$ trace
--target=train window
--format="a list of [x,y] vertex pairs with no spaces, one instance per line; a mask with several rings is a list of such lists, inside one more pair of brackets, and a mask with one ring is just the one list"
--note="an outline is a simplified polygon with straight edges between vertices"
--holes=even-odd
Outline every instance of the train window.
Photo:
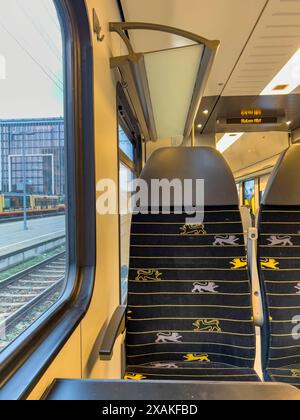
[[139,174],[141,165],[141,147],[140,134],[130,107],[126,97],[122,89],[119,84],[118,89],[118,119],[119,123],[118,132],[119,158],[119,192],[120,214],[120,278],[121,284],[120,289],[121,299],[121,303],[125,303],[127,296],[127,292],[129,265],[130,232],[131,224],[131,214],[127,211],[130,197],[130,182],[134,180]]
[[[131,217],[130,213],[121,210],[120,219],[120,248],[121,270],[121,302],[126,302],[127,294],[128,277],[129,267],[129,257],[130,237],[131,221]],[[127,165],[120,161],[120,172],[119,176],[120,180],[120,200],[121,206],[125,210],[130,197],[129,188],[128,189],[129,183],[136,177],[135,172],[130,169]]]
[[119,147],[120,149],[132,163],[134,162],[135,148],[133,142],[129,139],[127,134],[125,132],[121,126],[119,126]]
[[46,314],[61,297],[65,288],[66,268],[66,215],[65,142],[63,56],[62,30],[53,0],[2,1],[0,8],[0,30],[1,46],[0,53],[5,61],[5,73],[0,81],[1,100],[0,105],[0,331],[0,353],[6,349],[39,319]]
[[131,141],[128,134],[126,134],[123,128],[119,126],[118,136],[119,140],[119,153],[120,157],[119,176],[120,224],[120,251],[121,267],[120,271],[121,283],[121,303],[125,302],[127,297],[127,288],[128,282],[129,262],[130,233],[131,223],[131,214],[127,211],[130,197],[130,182],[135,179],[137,172],[135,162],[135,145],[133,139]]
[[244,187],[244,197],[243,195],[244,201],[244,205],[248,207],[251,211],[254,216],[255,212],[255,180],[248,180],[250,181],[245,181],[244,184],[243,189]]

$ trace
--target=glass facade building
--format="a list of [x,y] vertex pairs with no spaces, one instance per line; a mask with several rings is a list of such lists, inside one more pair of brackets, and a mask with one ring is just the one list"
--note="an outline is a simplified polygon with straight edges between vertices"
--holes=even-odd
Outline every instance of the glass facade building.
[[26,190],[28,195],[53,195],[61,197],[65,195],[65,165],[64,156],[65,152],[64,141],[64,118],[55,118],[53,119],[13,120],[0,120],[0,193],[5,194],[18,194],[23,192],[24,188],[24,180],[26,180]]

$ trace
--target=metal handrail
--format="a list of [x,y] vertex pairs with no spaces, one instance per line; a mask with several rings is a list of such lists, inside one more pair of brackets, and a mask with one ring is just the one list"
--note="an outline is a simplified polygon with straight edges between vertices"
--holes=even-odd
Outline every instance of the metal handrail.
[[111,22],[109,25],[110,32],[117,32],[120,36],[126,45],[130,54],[135,54],[130,41],[125,31],[132,30],[149,30],[168,33],[182,37],[190,40],[199,44],[202,44],[209,48],[213,50],[217,50],[220,44],[220,41],[214,40],[209,40],[194,33],[170,26],[158,24],[151,23],[137,22]]

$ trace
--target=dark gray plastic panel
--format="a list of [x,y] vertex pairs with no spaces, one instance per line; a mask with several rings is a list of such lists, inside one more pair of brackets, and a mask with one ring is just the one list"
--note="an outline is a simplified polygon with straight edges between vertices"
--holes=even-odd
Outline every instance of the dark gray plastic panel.
[[[204,179],[205,183],[205,206],[223,206],[238,205],[238,195],[234,177],[228,164],[222,155],[216,149],[208,147],[203,147],[185,148],[182,147],[178,148],[165,148],[159,149],[153,153],[142,172],[141,176],[148,184],[149,190],[151,195],[151,180],[156,179],[166,179],[170,181],[174,179],[179,179],[182,181],[186,179]],[[193,204],[195,204],[196,194],[194,190],[193,199]]]
[[102,381],[89,380],[56,380],[47,391],[42,400],[57,401],[69,400],[76,401],[131,401],[134,406],[134,401],[186,401],[190,400],[194,401],[243,400],[300,400],[300,391],[292,386],[286,384],[264,383],[219,383],[187,381],[111,381],[104,380]]
[[270,177],[262,202],[263,205],[295,206],[300,206],[300,143],[292,146],[283,153],[280,158]]

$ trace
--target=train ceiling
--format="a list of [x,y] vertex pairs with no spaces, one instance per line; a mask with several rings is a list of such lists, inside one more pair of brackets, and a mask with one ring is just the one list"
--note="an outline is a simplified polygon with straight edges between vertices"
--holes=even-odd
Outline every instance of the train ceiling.
[[[231,117],[237,116],[241,109],[255,107],[262,108],[271,113],[276,110],[284,117],[285,121],[291,120],[293,125],[279,124],[268,128],[277,131],[293,129],[300,127],[300,89],[287,96],[258,96],[261,92],[300,47],[300,0],[252,0],[247,2],[239,0],[187,0],[120,0],[127,21],[136,21],[153,22],[177,27],[196,33],[209,39],[217,39],[221,41],[221,46],[207,86],[197,121],[197,125],[202,125],[201,130],[206,133],[229,131],[228,127],[218,127],[217,120],[221,117],[226,117],[229,109]],[[145,50],[150,49],[161,43],[167,47],[176,46],[177,39],[151,39],[151,34],[146,33],[132,40],[138,49]],[[244,131],[260,131],[255,127],[246,127]],[[202,114],[205,109],[209,111],[206,115]],[[234,127],[229,128],[234,132]],[[262,126],[261,130],[267,129]]]

